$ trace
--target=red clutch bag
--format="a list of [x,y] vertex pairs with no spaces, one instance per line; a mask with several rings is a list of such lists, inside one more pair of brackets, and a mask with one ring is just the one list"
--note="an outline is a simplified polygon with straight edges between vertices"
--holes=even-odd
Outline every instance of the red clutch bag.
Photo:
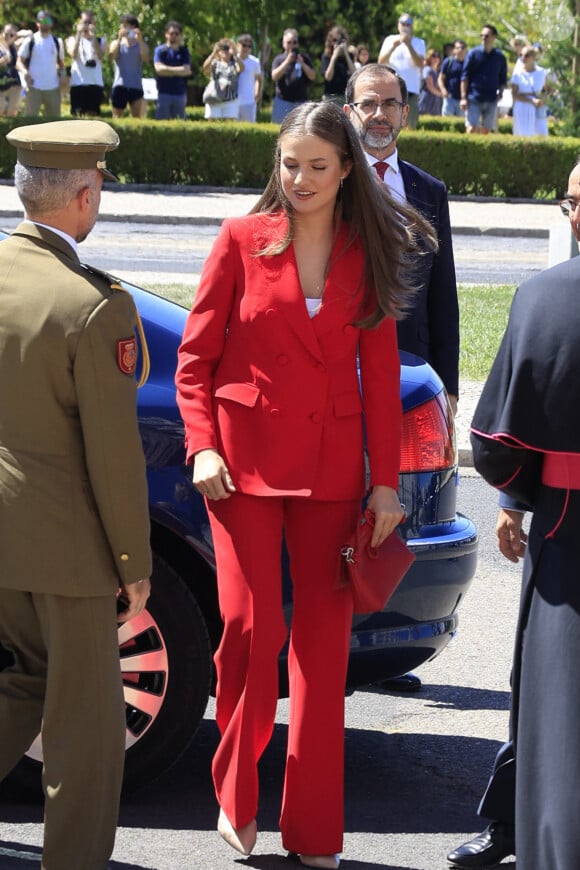
[[354,534],[350,540],[341,550],[343,568],[353,596],[354,614],[368,614],[382,610],[396,589],[415,558],[396,529],[377,549],[370,546],[374,523],[374,515],[366,510],[359,520]]

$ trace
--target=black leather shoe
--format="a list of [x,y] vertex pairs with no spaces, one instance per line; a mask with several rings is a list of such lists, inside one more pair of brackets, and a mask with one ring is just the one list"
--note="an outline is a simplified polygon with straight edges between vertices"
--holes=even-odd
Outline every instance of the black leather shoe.
[[490,868],[495,867],[505,858],[511,855],[515,855],[515,831],[513,825],[508,825],[498,822],[492,822],[483,832],[473,839],[463,844],[448,854],[447,859],[451,866],[457,868]]
[[422,685],[421,678],[410,672],[401,676],[383,680],[376,683],[376,685],[385,690],[408,693],[421,691]]

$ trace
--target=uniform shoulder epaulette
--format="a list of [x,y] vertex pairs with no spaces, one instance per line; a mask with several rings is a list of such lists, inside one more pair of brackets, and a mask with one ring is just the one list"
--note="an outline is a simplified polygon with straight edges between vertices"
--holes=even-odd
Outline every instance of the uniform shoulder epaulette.
[[[135,308],[137,323],[137,331],[141,348],[142,365],[141,369],[141,373],[137,381],[138,388],[144,385],[148,378],[150,370],[150,358],[145,334],[141,319],[137,308]],[[100,269],[83,263],[82,268],[90,274],[100,278],[107,282],[111,290],[124,292],[131,296],[130,292],[123,287],[119,279]]]
[[86,263],[81,263],[82,268],[90,274],[103,279],[104,281],[108,283],[111,289],[122,290],[120,279],[106,272]]

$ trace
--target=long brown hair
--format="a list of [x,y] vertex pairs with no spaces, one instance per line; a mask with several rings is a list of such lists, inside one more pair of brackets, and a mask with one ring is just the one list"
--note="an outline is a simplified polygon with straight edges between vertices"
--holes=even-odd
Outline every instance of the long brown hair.
[[365,262],[361,283],[365,285],[363,308],[374,310],[358,324],[368,329],[374,327],[387,315],[399,319],[411,302],[414,289],[412,282],[413,269],[410,254],[420,257],[425,248],[437,250],[437,240],[432,227],[426,219],[408,204],[393,200],[387,189],[374,178],[366,160],[358,135],[344,112],[332,102],[306,102],[290,112],[282,122],[275,153],[274,169],[262,196],[250,213],[272,213],[283,210],[287,216],[288,228],[284,238],[256,253],[263,256],[273,255],[285,251],[294,237],[295,217],[293,208],[283,191],[280,175],[282,139],[286,136],[301,138],[307,135],[317,136],[335,147],[343,166],[352,165],[350,173],[345,177],[337,195],[336,224],[342,219],[350,225],[350,242],[359,237],[363,246]]

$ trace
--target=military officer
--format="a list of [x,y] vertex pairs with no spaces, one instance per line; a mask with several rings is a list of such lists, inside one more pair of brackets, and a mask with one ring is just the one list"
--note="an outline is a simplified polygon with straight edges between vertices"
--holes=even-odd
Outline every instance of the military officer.
[[70,120],[15,128],[6,137],[18,149],[14,183],[25,209],[25,219],[0,247],[0,620],[0,643],[12,653],[13,665],[0,673],[0,780],[9,773],[41,730],[44,760],[45,825],[42,868],[50,870],[103,870],[113,850],[124,757],[125,720],[118,651],[117,622],[126,622],[144,608],[150,589],[151,558],[145,465],[136,418],[137,313],[132,298],[105,275],[80,265],[76,245],[87,237],[97,218],[103,177],[108,176],[104,156],[119,145],[116,131],[101,121]]

